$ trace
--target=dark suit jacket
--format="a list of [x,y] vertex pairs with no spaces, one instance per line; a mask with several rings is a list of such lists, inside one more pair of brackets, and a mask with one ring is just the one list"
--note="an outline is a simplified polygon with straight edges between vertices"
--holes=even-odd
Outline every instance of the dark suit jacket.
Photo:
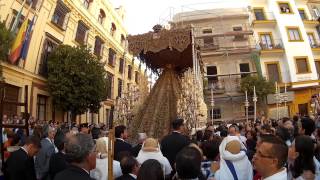
[[35,171],[33,158],[28,156],[26,152],[22,149],[19,149],[11,154],[11,155],[6,162],[6,171],[9,178],[9,180],[36,180],[36,176]]
[[84,170],[78,167],[71,165],[68,168],[60,172],[55,176],[54,180],[93,180],[95,179],[91,178],[89,174]]
[[49,166],[49,175],[51,179],[54,179],[55,175],[60,172],[64,170],[68,167],[68,162],[66,160],[65,154],[61,153],[63,152],[60,152],[53,154],[50,159]]
[[117,180],[135,180],[135,178],[128,174],[125,174],[121,176],[117,178],[115,179]]
[[114,144],[114,159],[118,161],[120,160],[119,155],[120,152],[126,151],[130,153],[132,152],[132,146],[128,143],[124,141],[117,139],[116,140]]
[[137,157],[142,147],[142,144],[138,144],[132,148],[132,155],[135,157]]
[[164,137],[161,142],[161,150],[163,154],[169,161],[172,167],[174,167],[175,160],[177,153],[181,150],[186,146],[190,144],[190,140],[188,137],[176,132],[172,132],[171,134]]
[[41,178],[41,179],[45,179],[48,175],[49,167],[49,162],[51,157],[55,152],[55,147],[52,142],[51,142],[47,139],[45,138],[41,140],[41,148],[35,159],[35,167],[37,176]]

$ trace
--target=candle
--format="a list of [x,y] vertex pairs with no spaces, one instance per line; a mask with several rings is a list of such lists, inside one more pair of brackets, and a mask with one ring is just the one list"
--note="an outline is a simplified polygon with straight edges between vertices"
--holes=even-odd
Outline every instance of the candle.
[[247,93],[247,91],[245,91],[245,96],[247,101],[248,100]]
[[254,85],[254,98],[256,95],[256,90]]
[[278,93],[278,89],[277,82],[275,82],[276,93]]
[[285,82],[285,90],[284,90],[286,94],[287,90],[287,86]]

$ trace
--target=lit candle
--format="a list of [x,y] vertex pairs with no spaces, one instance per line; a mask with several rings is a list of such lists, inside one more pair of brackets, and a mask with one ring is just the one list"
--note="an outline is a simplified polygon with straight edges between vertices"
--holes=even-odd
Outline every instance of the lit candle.
[[286,94],[287,90],[287,86],[285,82],[285,90],[284,90]]
[[248,100],[247,93],[247,91],[245,91],[245,96],[247,101]]

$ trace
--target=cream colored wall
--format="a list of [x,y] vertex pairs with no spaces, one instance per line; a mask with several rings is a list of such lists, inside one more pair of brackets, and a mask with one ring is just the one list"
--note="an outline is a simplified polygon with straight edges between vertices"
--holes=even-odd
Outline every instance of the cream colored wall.
[[[35,24],[28,54],[24,69],[5,63],[4,74],[7,83],[20,87],[29,86],[29,111],[32,109],[31,116],[36,117],[36,98],[38,94],[49,95],[48,92],[41,90],[36,87],[33,88],[33,95],[31,92],[32,83],[35,82],[45,85],[46,81],[45,79],[38,75],[40,61],[44,41],[46,37],[45,32],[49,33],[64,44],[74,46],[79,45],[74,41],[79,19],[83,20],[90,29],[88,39],[88,45],[92,47],[92,51],[95,41],[95,35],[101,37],[105,42],[103,53],[103,61],[107,61],[108,57],[108,50],[111,46],[117,53],[116,63],[114,68],[106,65],[106,70],[114,74],[114,99],[117,95],[118,85],[118,78],[123,78],[125,86],[129,82],[135,85],[134,78],[134,73],[138,68],[137,63],[133,68],[132,80],[127,80],[127,65],[132,62],[132,55],[128,54],[124,48],[120,43],[120,38],[122,33],[126,38],[127,32],[119,15],[112,6],[109,1],[99,0],[93,1],[88,12],[82,5],[82,1],[78,0],[63,0],[71,10],[71,14],[69,19],[67,28],[65,31],[61,30],[51,23],[51,19],[54,13],[57,0],[44,0],[40,10],[38,11],[31,10],[28,17],[31,22],[33,15],[37,15],[37,19]],[[0,7],[0,20],[6,20],[6,24],[8,27],[13,18],[13,9],[19,11],[22,4],[15,0],[6,0],[6,3]],[[119,73],[119,58],[125,54],[125,61],[124,78]],[[102,26],[97,19],[101,8],[106,12],[106,17]],[[51,98],[48,98],[47,119],[51,120]],[[117,29],[114,38],[110,34],[110,30],[112,21],[116,25]],[[104,104],[100,110],[100,121],[102,118],[107,119],[103,115],[106,108],[110,108],[111,107]],[[20,100],[23,100],[24,95],[24,91],[21,87]],[[28,9],[28,5],[23,10],[22,14],[26,16]],[[141,70],[140,78],[144,77],[142,74],[145,70]],[[30,107],[31,97],[33,102],[32,108]],[[84,115],[81,116],[82,121],[86,120]],[[61,119],[58,113],[56,113],[56,118]]]

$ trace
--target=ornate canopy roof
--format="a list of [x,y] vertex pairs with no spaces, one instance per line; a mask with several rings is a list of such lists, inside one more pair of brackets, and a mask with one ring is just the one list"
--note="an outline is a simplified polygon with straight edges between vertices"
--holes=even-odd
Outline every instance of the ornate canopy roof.
[[182,70],[188,67],[192,67],[192,49],[191,28],[187,28],[185,29],[174,29],[168,30],[164,29],[157,31],[128,37],[129,46],[129,50],[134,56],[138,56],[141,60],[145,62],[148,67],[154,70],[165,67],[166,65],[170,64],[178,70]]

